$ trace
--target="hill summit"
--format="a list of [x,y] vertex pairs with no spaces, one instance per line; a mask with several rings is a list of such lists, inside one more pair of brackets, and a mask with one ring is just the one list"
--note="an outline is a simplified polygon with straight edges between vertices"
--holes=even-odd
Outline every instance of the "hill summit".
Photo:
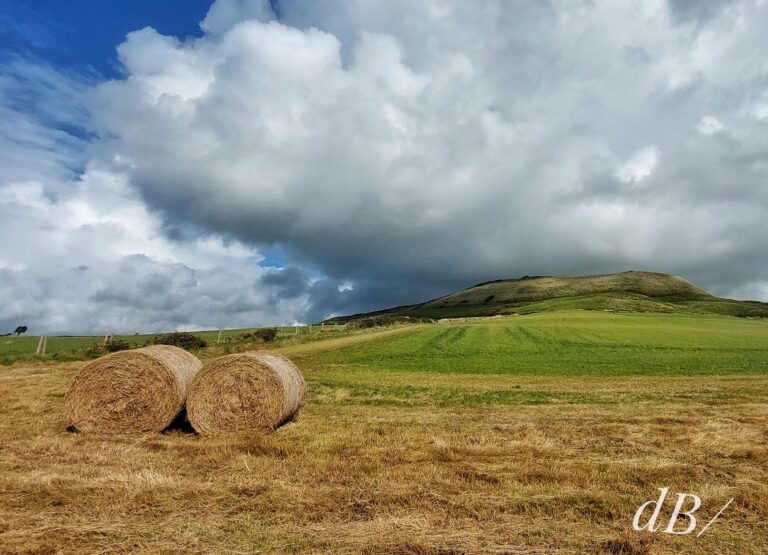
[[679,276],[657,272],[629,271],[618,273],[570,277],[540,276],[526,276],[516,279],[504,279],[480,283],[469,288],[418,304],[397,307],[368,313],[331,319],[340,322],[386,315],[419,318],[448,318],[528,313],[559,310],[579,309],[611,311],[719,314],[748,317],[768,317],[768,303],[722,299],[714,296]]

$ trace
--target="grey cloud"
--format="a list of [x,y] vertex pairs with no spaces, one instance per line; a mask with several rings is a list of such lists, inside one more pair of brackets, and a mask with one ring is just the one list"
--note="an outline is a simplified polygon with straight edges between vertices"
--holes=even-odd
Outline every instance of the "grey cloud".
[[281,296],[285,298],[294,298],[306,292],[309,282],[309,277],[303,269],[292,266],[268,271],[261,279],[261,284],[267,286],[277,288],[280,292]]
[[[719,294],[768,298],[765,237],[768,233],[768,82],[759,63],[767,54],[768,6],[746,1],[704,6],[690,3],[456,2],[280,1],[278,19],[269,1],[218,0],[203,23],[205,36],[182,43],[143,28],[118,48],[127,78],[101,84],[82,104],[79,95],[90,85],[44,74],[77,106],[89,106],[88,130],[97,133],[85,149],[82,139],[64,140],[47,126],[47,115],[24,116],[5,95],[0,106],[25,132],[15,135],[2,128],[16,165],[0,177],[0,232],[23,239],[0,252],[0,324],[30,319],[56,330],[141,331],[178,327],[220,327],[302,321],[420,301],[481,281],[530,274],[576,274],[641,269],[678,273]],[[258,249],[275,246],[288,260],[283,268],[261,268]],[[89,157],[78,179],[65,168],[82,163],[86,151]],[[36,244],[46,244],[45,261],[29,254]],[[19,137],[30,137],[31,149],[21,149]],[[6,80],[5,91],[20,89]]]
[[623,58],[629,65],[634,66],[642,65],[651,62],[651,57],[647,51],[643,48],[638,46],[625,46],[623,50]]
[[737,3],[736,0],[668,0],[673,19],[677,23],[689,23],[702,24],[718,16],[724,9]]
[[[16,147],[13,165],[0,175],[0,235],[3,239],[0,251],[0,330],[11,330],[22,324],[29,325],[29,333],[130,333],[179,329],[258,326],[303,319],[309,302],[304,297],[284,300],[276,287],[254,285],[267,270],[259,266],[260,256],[255,249],[221,236],[195,233],[180,225],[171,239],[166,232],[167,225],[145,206],[123,177],[92,161],[80,176],[72,178],[68,148],[55,147],[57,130],[51,131],[36,112],[27,112],[0,95],[0,109],[11,114],[0,134]],[[45,74],[47,79],[62,83],[61,91],[81,87],[82,83],[65,83],[72,77]],[[14,134],[7,122],[18,123],[24,134]],[[37,141],[25,142],[25,137],[39,137]]]
[[[486,279],[525,274],[599,272],[630,268],[678,272],[706,286],[735,290],[747,280],[768,280],[768,268],[749,262],[762,253],[762,242],[752,240],[753,231],[766,232],[763,184],[767,181],[765,124],[748,109],[767,90],[759,65],[747,62],[768,53],[761,31],[768,22],[768,8],[745,1],[743,27],[731,26],[732,13],[713,14],[695,43],[673,14],[654,5],[488,2],[479,7],[462,2],[428,3],[307,2],[281,1],[279,23],[229,1],[213,7],[229,10],[214,34],[189,44],[167,43],[149,30],[132,36],[121,48],[130,80],[106,84],[97,95],[94,122],[115,138],[103,150],[128,161],[121,170],[168,222],[190,223],[254,244],[278,245],[295,264],[316,268],[328,278],[305,290],[312,305],[329,311],[410,301]],[[726,131],[702,137],[696,124],[707,115],[727,121]],[[158,59],[176,60],[171,70],[149,74],[143,70],[149,52]],[[300,294],[300,278],[272,275],[289,299]],[[359,286],[346,297],[334,289],[346,279]],[[648,169],[637,155],[654,149],[658,152]],[[678,3],[671,11],[690,14],[695,9]],[[729,279],[712,270],[727,263]]]
[[228,271],[224,268],[195,270],[184,265],[163,262],[143,256],[132,255],[110,262],[98,264],[96,275],[89,276],[60,273],[55,267],[45,269],[48,280],[34,277],[42,268],[31,271],[0,270],[0,329],[11,329],[21,322],[29,325],[32,333],[120,333],[151,332],[176,329],[227,328],[279,324],[293,320],[302,320],[307,310],[305,301],[296,302],[293,307],[284,304],[279,288],[254,287],[251,275],[258,272]]

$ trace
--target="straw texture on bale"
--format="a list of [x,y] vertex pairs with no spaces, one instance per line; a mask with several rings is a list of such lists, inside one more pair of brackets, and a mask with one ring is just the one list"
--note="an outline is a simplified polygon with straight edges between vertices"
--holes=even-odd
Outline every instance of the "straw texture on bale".
[[183,409],[190,384],[202,365],[197,357],[180,348],[166,345],[155,345],[138,349],[117,352],[100,358],[86,365],[75,378],[66,395],[66,410],[69,423],[79,431],[109,433],[126,433],[159,432],[168,427]]
[[278,354],[262,352],[249,352],[221,357],[205,365],[192,382],[187,401],[187,416],[194,429],[202,434],[257,433],[271,431],[295,417],[306,402],[307,390],[305,382],[298,368],[287,358]]

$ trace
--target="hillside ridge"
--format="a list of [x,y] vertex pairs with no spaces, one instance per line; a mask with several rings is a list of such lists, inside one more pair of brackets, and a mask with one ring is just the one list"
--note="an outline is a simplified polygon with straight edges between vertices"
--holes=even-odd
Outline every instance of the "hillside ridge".
[[446,318],[516,314],[572,309],[612,311],[717,314],[747,317],[768,317],[768,304],[756,301],[740,301],[719,298],[679,276],[663,273],[632,270],[616,273],[579,276],[524,276],[513,279],[501,279],[482,282],[468,288],[420,303],[395,307],[371,312],[331,318],[328,322],[346,322],[375,317],[392,316],[419,318]]

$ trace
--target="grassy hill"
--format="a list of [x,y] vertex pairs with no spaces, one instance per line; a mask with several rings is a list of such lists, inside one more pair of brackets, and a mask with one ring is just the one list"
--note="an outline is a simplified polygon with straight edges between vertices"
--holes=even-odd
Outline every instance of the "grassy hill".
[[404,306],[368,313],[335,318],[328,321],[342,322],[383,315],[423,318],[449,318],[533,313],[576,309],[606,311],[713,314],[747,317],[768,317],[768,303],[753,301],[740,301],[718,298],[678,276],[660,273],[630,271],[621,273],[574,277],[530,276],[481,283],[467,289],[418,304]]

